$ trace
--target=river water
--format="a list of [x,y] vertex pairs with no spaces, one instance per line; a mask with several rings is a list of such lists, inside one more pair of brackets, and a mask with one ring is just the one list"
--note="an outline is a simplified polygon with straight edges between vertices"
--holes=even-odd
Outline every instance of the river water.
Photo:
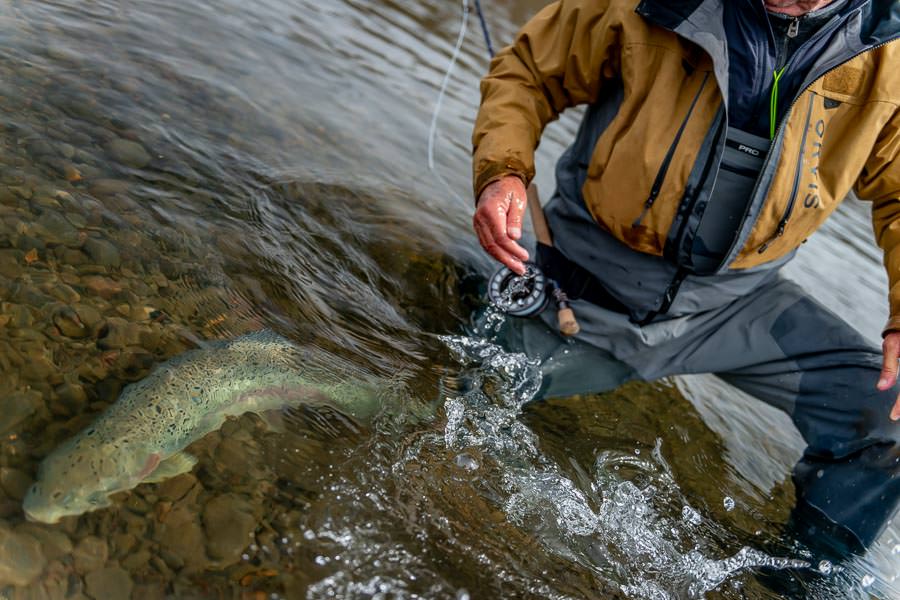
[[[0,13],[4,58],[0,63],[0,387],[2,394],[0,474],[0,596],[14,598],[775,598],[758,574],[830,569],[779,533],[792,505],[791,467],[804,447],[787,417],[705,375],[628,385],[607,394],[522,406],[540,383],[534,364],[493,344],[490,329],[465,335],[485,277],[493,268],[470,231],[469,134],[488,57],[473,17],[437,123],[435,174],[427,169],[427,134],[437,95],[459,28],[462,5],[446,0],[394,0],[147,2],[9,0]],[[331,411],[293,410],[276,431],[247,414],[193,445],[200,462],[192,473],[116,495],[114,506],[52,525],[25,522],[20,503],[44,456],[158,364],[206,339],[224,339],[266,326],[331,359],[337,375],[381,381],[389,404],[374,422],[356,423]],[[885,280],[864,204],[848,201],[785,270],[877,344],[886,313]],[[868,554],[813,580],[810,598],[900,597],[900,524],[893,524]],[[496,44],[504,43],[542,3],[537,0],[496,0],[485,7]],[[539,185],[552,190],[552,164],[576,130],[577,110],[550,126],[538,151]]]

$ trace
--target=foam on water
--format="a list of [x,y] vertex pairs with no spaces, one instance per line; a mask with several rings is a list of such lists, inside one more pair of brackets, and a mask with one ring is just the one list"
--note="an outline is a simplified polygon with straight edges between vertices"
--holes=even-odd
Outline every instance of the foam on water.
[[509,353],[485,338],[446,336],[442,339],[464,369],[463,379],[469,385],[459,394],[445,397],[446,423],[442,442],[458,456],[478,455],[501,473],[502,498],[497,499],[508,521],[533,535],[545,550],[587,568],[600,578],[617,582],[622,592],[632,598],[699,598],[746,569],[761,567],[777,569],[810,567],[805,561],[774,557],[745,546],[729,557],[715,558],[717,550],[710,541],[728,537],[722,526],[705,517],[684,498],[662,454],[659,439],[653,452],[598,451],[592,473],[577,470],[577,478],[569,477],[562,467],[540,450],[540,440],[520,419],[521,408],[539,391],[541,380],[540,365],[521,354]]

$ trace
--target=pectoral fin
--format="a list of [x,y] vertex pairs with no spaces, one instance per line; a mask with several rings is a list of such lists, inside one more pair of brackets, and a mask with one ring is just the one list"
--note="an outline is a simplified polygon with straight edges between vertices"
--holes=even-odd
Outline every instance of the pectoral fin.
[[191,471],[198,461],[194,456],[184,452],[178,452],[164,460],[159,465],[144,481],[150,483],[158,483],[181,474]]

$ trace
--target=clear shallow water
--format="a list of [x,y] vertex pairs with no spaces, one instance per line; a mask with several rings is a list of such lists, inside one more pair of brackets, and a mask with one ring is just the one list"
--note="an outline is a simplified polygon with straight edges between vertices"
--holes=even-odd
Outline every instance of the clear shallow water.
[[[778,536],[793,500],[788,471],[803,447],[786,418],[708,376],[628,386],[603,396],[567,399],[521,408],[536,384],[534,366],[491,345],[489,331],[464,338],[479,278],[491,270],[470,232],[468,139],[486,56],[474,19],[441,114],[436,159],[447,187],[428,173],[424,150],[431,111],[458,28],[459,4],[433,1],[223,2],[202,3],[12,2],[0,14],[5,59],[0,65],[0,285],[0,385],[3,389],[0,576],[15,597],[485,597],[774,598],[753,576],[755,567],[819,562]],[[269,431],[258,417],[242,416],[194,446],[201,463],[191,475],[119,496],[114,507],[52,526],[24,524],[19,501],[41,458],[115,398],[122,386],[200,339],[229,337],[266,326],[333,358],[336,372],[383,379],[394,405],[371,424],[354,424],[334,413],[300,410],[287,417],[284,432]],[[863,203],[848,203],[800,253],[787,271],[874,341],[885,317],[884,278]],[[813,597],[897,596],[900,531],[895,524],[868,556],[825,578]],[[569,115],[549,129],[538,154],[542,190],[552,190],[552,162],[573,134],[578,119]],[[503,41],[542,3],[507,0],[486,5],[494,36]]]

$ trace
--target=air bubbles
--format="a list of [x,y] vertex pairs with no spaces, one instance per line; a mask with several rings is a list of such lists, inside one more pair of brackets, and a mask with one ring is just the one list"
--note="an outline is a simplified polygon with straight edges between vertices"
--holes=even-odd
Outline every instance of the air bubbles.
[[457,455],[455,459],[455,464],[459,467],[465,470],[469,471],[473,471],[478,469],[480,465],[476,459],[470,455],[466,453],[462,453]]
[[818,570],[821,574],[826,575],[830,575],[833,571],[833,565],[830,561],[826,560],[822,560],[818,565]]
[[723,500],[723,505],[725,510],[729,512],[735,509],[735,500],[729,496],[725,496]]
[[687,523],[694,526],[700,525],[702,522],[702,516],[695,510],[692,507],[685,505],[682,510],[682,519]]
[[865,574],[861,580],[861,584],[863,588],[867,588],[871,586],[875,581],[875,577],[870,574]]

